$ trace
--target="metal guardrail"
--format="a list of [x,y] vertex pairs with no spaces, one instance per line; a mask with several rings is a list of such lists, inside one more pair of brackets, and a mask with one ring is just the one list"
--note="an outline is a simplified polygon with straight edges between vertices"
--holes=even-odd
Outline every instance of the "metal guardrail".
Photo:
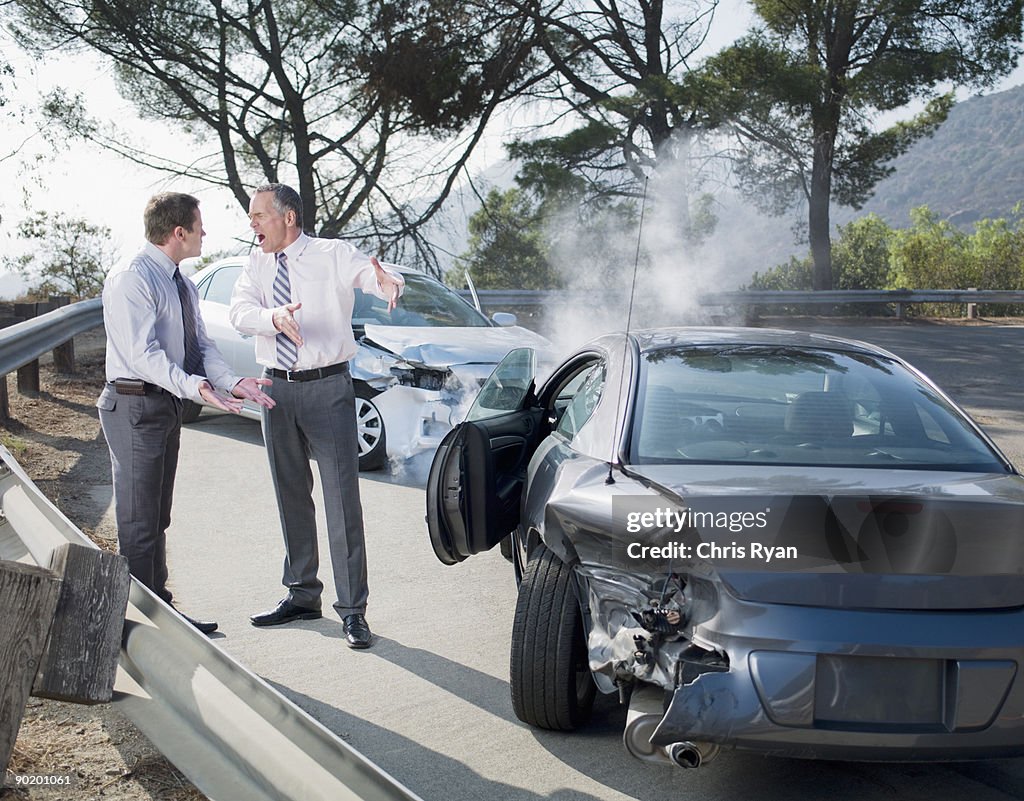
[[895,290],[830,290],[814,291],[752,290],[703,293],[698,296],[698,302],[703,305],[787,305],[869,303],[873,304],[942,303],[1024,304],[1024,291],[1010,290],[922,290],[899,289]]
[[[132,579],[113,702],[210,800],[221,801],[420,801],[418,797],[198,632],[144,586]],[[97,547],[39,491],[7,449],[0,446],[0,559],[49,565],[51,553],[64,542]],[[0,376],[17,369],[80,333],[95,327],[103,321],[99,299],[75,304],[0,330]]]
[[[482,306],[486,309],[492,306],[540,306],[556,296],[564,295],[564,291],[558,290],[483,290],[477,289],[476,292]],[[472,293],[468,290],[456,290],[468,303],[473,304],[474,300]]]
[[102,307],[100,298],[96,298],[65,306],[31,319],[0,329],[0,376],[4,376],[33,361],[77,335],[102,324]]
[[[419,798],[186,623],[177,613],[133,578],[112,705],[128,717],[203,792],[214,801],[331,801],[360,798],[366,801],[415,801]],[[42,494],[6,449],[0,446],[0,559],[48,565],[51,552],[65,541],[97,547]]]
[[[899,289],[895,290],[837,290],[815,291],[777,290],[743,290],[699,293],[696,301],[702,306],[749,306],[760,305],[771,306],[872,304],[901,306],[913,303],[1024,304],[1024,290],[957,290]],[[526,307],[541,306],[549,302],[569,303],[585,299],[589,304],[594,301],[593,295],[564,290],[478,290],[477,294],[484,309],[507,306]],[[457,290],[461,296],[472,302],[471,293],[467,290]]]

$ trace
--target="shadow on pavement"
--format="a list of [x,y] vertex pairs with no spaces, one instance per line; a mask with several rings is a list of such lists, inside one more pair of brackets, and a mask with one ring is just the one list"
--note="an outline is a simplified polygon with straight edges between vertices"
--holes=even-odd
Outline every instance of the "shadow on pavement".
[[566,788],[542,796],[518,786],[485,777],[470,768],[462,761],[429,748],[405,736],[376,725],[281,685],[271,683],[277,689],[393,777],[427,801],[599,801],[596,796]]

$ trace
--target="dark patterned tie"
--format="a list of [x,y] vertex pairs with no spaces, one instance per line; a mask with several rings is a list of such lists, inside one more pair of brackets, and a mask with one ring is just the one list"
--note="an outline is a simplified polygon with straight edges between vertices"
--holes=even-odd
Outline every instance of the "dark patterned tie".
[[[273,286],[273,301],[276,306],[284,306],[291,303],[291,292],[287,261],[286,255],[281,251],[276,257],[278,267]],[[277,333],[276,342],[277,359],[282,368],[286,370],[292,370],[297,360],[297,346],[285,333]]]
[[174,279],[177,289],[182,312],[185,352],[183,366],[183,370],[190,375],[205,375],[203,356],[199,346],[197,331],[197,316],[195,306],[186,281],[177,268],[174,273]]

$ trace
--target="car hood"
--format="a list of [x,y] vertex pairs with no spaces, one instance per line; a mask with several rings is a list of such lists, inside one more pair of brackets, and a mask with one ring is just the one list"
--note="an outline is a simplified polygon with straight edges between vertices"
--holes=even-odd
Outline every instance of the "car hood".
[[701,542],[718,546],[707,561],[731,594],[743,600],[817,606],[899,609],[974,609],[1024,606],[1024,479],[1016,475],[901,470],[774,467],[769,471],[742,466],[657,466],[632,467],[629,472],[666,500],[694,510],[748,516],[743,527],[696,526],[684,534],[694,546]]
[[529,347],[543,350],[550,347],[550,342],[540,335],[518,326],[500,327],[403,327],[366,324],[365,336],[370,342],[390,351],[409,361],[428,367],[444,367],[461,364],[498,364],[512,348]]

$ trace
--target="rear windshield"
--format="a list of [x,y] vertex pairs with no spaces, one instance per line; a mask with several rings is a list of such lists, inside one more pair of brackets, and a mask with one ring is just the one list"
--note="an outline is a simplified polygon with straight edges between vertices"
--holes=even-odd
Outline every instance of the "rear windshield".
[[898,362],[859,353],[771,346],[665,348],[644,354],[631,444],[633,464],[702,463],[776,464],[927,469],[1006,473],[1007,466],[955,408]]

